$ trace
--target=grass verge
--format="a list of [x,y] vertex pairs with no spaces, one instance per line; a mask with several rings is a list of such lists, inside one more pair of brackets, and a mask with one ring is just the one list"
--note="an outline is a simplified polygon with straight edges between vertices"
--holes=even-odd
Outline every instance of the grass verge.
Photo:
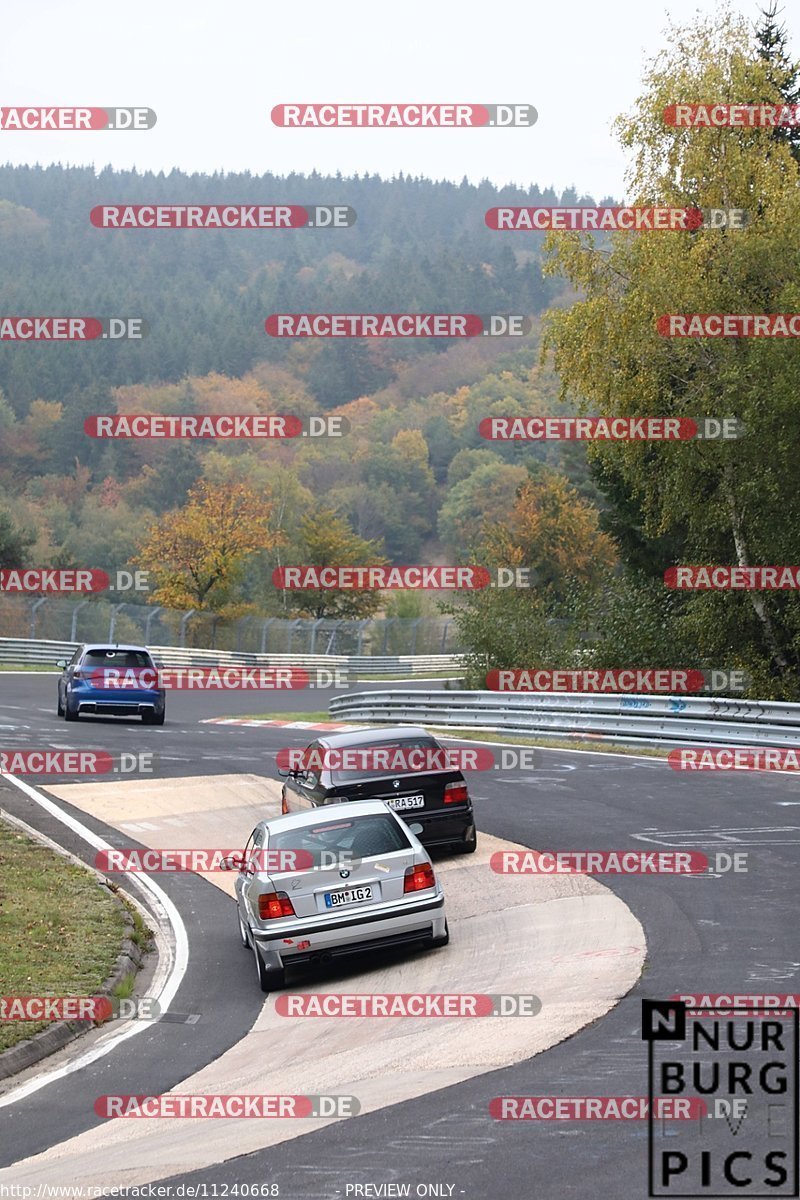
[[[112,972],[127,929],[121,909],[110,894],[98,884],[93,874],[76,866],[0,819],[0,994],[7,996],[82,996],[95,994]],[[0,1052],[46,1027],[50,1022],[9,1022],[0,1022]]]

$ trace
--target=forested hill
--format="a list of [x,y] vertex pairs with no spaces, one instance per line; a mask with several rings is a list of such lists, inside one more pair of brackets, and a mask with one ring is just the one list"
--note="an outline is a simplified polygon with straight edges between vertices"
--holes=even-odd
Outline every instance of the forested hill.
[[[291,343],[267,337],[262,321],[272,311],[338,311],[541,312],[561,285],[542,276],[539,261],[542,234],[501,234],[485,228],[484,211],[497,204],[594,203],[571,190],[560,196],[548,189],[459,184],[407,177],[292,175],[145,173],[81,167],[0,166],[0,315],[140,316],[149,321],[150,333],[142,342],[38,345],[0,343],[0,387],[18,416],[25,416],[33,399],[67,401],[92,385],[94,391],[125,384],[167,382],[214,372],[239,377],[260,360],[280,362],[293,352]],[[173,203],[349,204],[357,213],[353,228],[334,230],[106,230],[93,227],[88,214],[98,203]],[[316,345],[306,350],[305,381],[313,397],[324,407],[340,405],[389,383],[397,360],[443,350],[448,344],[419,340],[395,345],[389,356],[364,343]]]

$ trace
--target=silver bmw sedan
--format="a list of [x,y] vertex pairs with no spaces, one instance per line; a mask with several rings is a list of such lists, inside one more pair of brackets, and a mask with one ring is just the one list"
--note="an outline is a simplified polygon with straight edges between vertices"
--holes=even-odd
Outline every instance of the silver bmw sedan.
[[242,854],[230,857],[228,867],[238,870],[236,893],[239,933],[243,946],[252,950],[260,987],[267,993],[284,985],[286,966],[407,944],[441,947],[449,941],[444,894],[427,854],[415,834],[421,828],[406,824],[382,801],[352,801],[265,820],[256,825]]

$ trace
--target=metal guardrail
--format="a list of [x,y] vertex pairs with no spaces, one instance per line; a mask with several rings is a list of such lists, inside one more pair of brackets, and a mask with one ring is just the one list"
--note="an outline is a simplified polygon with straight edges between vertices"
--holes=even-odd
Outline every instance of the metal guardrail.
[[335,697],[328,704],[332,717],[403,724],[414,723],[510,733],[673,745],[703,743],[720,745],[800,747],[800,704],[720,698],[563,693],[512,694],[482,691],[438,692],[392,690],[355,693]]
[[[402,656],[366,656],[291,654],[265,654],[151,645],[147,647],[154,658],[166,667],[219,666],[292,666],[310,668],[340,669],[344,675],[361,676],[393,674],[425,676],[431,672],[450,671],[457,673],[460,669],[460,658],[454,655]],[[0,663],[13,666],[53,665],[61,658],[70,658],[79,642],[0,638]]]

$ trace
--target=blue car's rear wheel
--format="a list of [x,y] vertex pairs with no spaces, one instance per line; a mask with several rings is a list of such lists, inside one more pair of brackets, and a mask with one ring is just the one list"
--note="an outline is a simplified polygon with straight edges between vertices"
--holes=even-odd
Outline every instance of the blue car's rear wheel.
[[57,714],[60,718],[64,716],[64,707],[61,700],[61,694],[59,689],[58,693]]
[[70,704],[69,697],[66,696],[64,716],[66,721],[78,721],[79,717],[79,712],[76,706],[74,709]]

